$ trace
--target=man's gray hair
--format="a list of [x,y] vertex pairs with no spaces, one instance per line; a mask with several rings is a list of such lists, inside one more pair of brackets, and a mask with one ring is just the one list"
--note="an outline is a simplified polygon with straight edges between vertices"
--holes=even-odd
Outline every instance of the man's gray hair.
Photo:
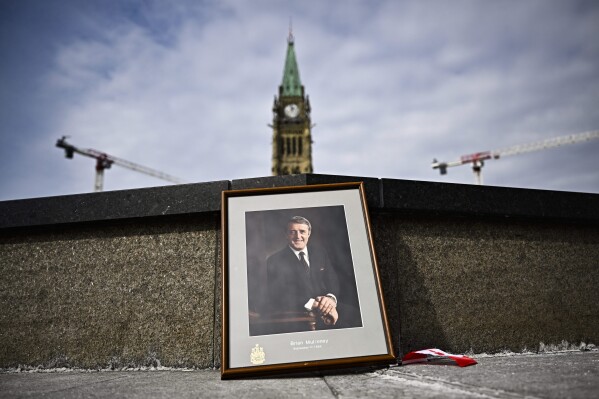
[[301,216],[293,216],[293,217],[289,219],[287,225],[292,224],[303,224],[308,226],[308,229],[311,233],[311,224],[308,219],[305,218]]

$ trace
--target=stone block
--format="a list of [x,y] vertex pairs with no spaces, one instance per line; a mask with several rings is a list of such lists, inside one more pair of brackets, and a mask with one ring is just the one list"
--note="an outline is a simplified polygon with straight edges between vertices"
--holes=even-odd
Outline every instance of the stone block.
[[50,229],[43,231],[5,235],[0,238],[0,367],[15,367],[20,364],[53,367],[120,367],[132,365],[147,365],[212,367],[214,361],[215,285],[218,266],[218,214],[209,214],[141,223],[132,222]]
[[376,250],[382,274],[398,280],[384,283],[385,294],[395,329],[399,319],[401,352],[434,347],[457,353],[472,351],[476,353],[487,352],[537,350],[541,342],[599,342],[599,313],[595,304],[599,303],[599,291],[595,288],[599,277],[599,231],[593,226],[552,223],[499,222],[495,220],[474,220],[450,218],[415,218],[376,213],[373,219]]

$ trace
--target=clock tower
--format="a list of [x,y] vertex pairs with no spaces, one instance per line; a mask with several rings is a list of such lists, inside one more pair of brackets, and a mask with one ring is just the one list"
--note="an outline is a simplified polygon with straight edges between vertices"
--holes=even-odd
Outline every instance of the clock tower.
[[313,172],[312,159],[312,150],[310,107],[309,99],[304,92],[304,87],[301,83],[294,47],[294,38],[290,30],[287,42],[287,51],[282,82],[279,88],[278,96],[275,96],[273,107],[272,175],[302,174]]

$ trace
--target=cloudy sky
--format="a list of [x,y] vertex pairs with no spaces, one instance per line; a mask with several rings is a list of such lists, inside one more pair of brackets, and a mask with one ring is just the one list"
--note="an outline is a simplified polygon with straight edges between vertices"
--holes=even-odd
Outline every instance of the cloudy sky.
[[[53,145],[64,134],[78,147],[93,148],[195,182],[267,176],[271,166],[271,106],[282,76],[290,16],[292,20],[301,78],[312,105],[314,173],[473,184],[475,179],[469,166],[452,167],[444,177],[429,166],[433,158],[450,162],[465,154],[508,147],[575,133],[599,130],[599,2],[567,0],[342,1],[210,0],[169,1],[149,0],[0,0],[0,200],[92,192],[95,161],[77,155],[70,161]],[[599,139],[588,142],[490,161],[484,166],[484,183],[490,185],[599,193]],[[115,166],[105,173],[105,191],[169,184],[160,180]]]

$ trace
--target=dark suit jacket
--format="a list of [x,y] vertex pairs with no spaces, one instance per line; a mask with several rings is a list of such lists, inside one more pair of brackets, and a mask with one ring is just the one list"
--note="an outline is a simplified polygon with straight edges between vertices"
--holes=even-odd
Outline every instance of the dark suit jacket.
[[267,258],[267,279],[268,299],[271,311],[304,311],[304,306],[309,299],[328,294],[332,294],[339,298],[339,281],[326,251],[321,247],[309,245],[308,250],[310,273],[306,273],[304,267],[290,248],[286,247]]

